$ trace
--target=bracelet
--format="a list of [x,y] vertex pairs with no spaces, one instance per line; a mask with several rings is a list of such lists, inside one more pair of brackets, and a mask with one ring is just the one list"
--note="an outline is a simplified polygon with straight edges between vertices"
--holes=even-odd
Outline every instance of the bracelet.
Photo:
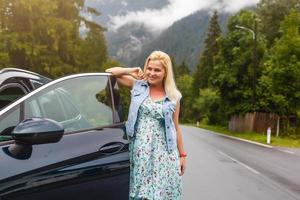
[[187,157],[187,153],[185,152],[181,153],[180,152],[180,157]]

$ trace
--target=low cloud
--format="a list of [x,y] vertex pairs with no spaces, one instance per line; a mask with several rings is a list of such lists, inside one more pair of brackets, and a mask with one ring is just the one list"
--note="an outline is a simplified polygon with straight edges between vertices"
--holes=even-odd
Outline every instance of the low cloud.
[[221,9],[223,12],[227,12],[232,13],[236,12],[243,8],[256,5],[259,1],[260,0],[225,0],[219,3],[221,5]]
[[164,30],[170,26],[176,21],[189,15],[199,10],[206,9],[216,9],[222,12],[229,12],[231,13],[236,12],[242,8],[249,6],[253,6],[259,2],[259,0],[214,0],[210,1],[204,0],[169,0],[169,4],[161,9],[147,9],[143,11],[131,12],[127,13],[124,15],[114,16],[110,18],[110,27],[114,30],[116,30],[122,26],[129,23],[142,23],[152,32]]

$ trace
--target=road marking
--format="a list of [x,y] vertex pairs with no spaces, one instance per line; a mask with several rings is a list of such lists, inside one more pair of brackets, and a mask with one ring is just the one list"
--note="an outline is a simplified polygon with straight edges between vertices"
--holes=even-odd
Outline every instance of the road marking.
[[218,135],[229,138],[242,141],[250,143],[261,146],[268,148],[273,148],[273,146],[264,144],[257,142],[256,142],[249,140],[235,137],[219,133],[212,131],[210,131],[205,129],[199,128],[206,132]]
[[292,198],[296,200],[297,199],[299,199],[299,195],[296,194],[292,191],[291,191],[283,185],[279,184],[271,178],[257,171],[245,164],[237,160],[225,153],[219,150],[218,149],[218,153],[219,153],[235,162],[245,167],[252,172],[256,174],[268,183],[272,185],[272,186],[280,191],[284,192]]
[[219,153],[235,162],[240,165],[244,167],[250,171],[258,175],[260,174],[259,172],[247,165],[237,160],[225,153],[221,151],[218,151]]
[[242,141],[245,142],[251,143],[257,145],[268,148],[273,149],[275,149],[282,152],[297,156],[298,155],[294,152],[287,150],[282,150],[270,145],[264,144],[257,142],[252,141],[250,140],[239,138],[232,136],[227,135],[220,133],[216,132],[201,128],[197,127],[194,128],[200,129],[204,132],[211,134],[213,134],[229,138]]
[[293,154],[294,156],[295,152],[294,152],[287,150],[278,149],[278,150],[286,153]]

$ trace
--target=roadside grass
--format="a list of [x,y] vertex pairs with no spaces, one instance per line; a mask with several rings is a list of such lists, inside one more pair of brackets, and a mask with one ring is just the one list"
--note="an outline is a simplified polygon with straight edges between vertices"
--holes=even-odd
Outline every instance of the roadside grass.
[[[266,133],[262,134],[257,133],[253,132],[235,132],[229,131],[227,127],[217,126],[204,124],[200,124],[198,127],[219,133],[236,137],[253,141],[258,142],[263,144],[267,144],[267,140]],[[277,137],[272,135],[271,140],[271,144],[269,145],[283,147],[296,148],[300,148],[300,138],[297,139],[288,137]],[[186,125],[193,126],[197,127],[195,124],[184,124]]]

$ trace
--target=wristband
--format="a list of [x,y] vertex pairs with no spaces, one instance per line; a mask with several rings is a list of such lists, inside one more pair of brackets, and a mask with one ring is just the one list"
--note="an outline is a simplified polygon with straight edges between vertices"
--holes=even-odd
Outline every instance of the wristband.
[[187,153],[183,152],[184,153],[180,153],[180,157],[187,157]]

